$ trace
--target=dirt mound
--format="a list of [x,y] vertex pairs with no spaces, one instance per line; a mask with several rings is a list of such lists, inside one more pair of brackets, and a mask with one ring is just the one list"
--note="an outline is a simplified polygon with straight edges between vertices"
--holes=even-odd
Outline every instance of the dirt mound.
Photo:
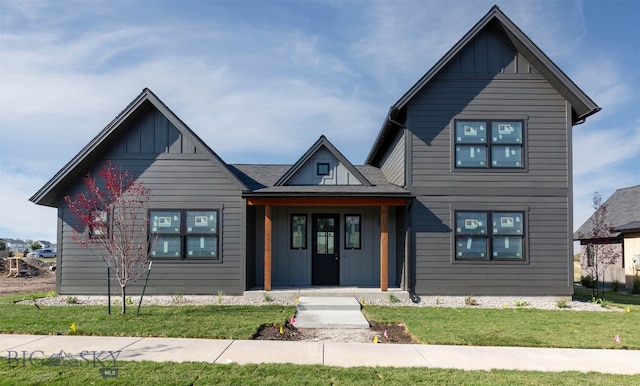
[[27,294],[41,292],[46,292],[55,291],[55,285],[56,277],[55,273],[49,270],[50,263],[40,261],[34,258],[24,258],[18,260],[20,275],[16,276],[8,277],[9,267],[9,259],[0,259],[0,294],[4,295],[15,294]]
[[283,326],[262,326],[252,339],[260,340],[299,341],[329,341],[352,342],[373,342],[376,336],[379,344],[408,344],[417,343],[417,340],[410,334],[406,330],[403,324],[372,324],[369,330],[355,329],[297,329],[289,323]]

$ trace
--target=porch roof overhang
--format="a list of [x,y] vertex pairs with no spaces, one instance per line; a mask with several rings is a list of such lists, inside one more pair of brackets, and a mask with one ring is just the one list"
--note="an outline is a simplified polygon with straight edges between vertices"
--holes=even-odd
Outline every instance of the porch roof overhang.
[[333,206],[331,207],[342,206],[407,206],[414,196],[408,195],[382,196],[353,196],[347,195],[335,196],[311,196],[307,194],[303,195],[290,195],[286,196],[278,195],[244,195],[248,206],[262,206],[266,205],[277,206]]

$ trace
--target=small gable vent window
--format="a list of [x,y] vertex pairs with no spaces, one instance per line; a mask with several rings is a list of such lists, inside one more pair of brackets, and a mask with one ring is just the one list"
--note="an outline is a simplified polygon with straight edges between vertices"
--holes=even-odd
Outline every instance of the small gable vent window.
[[330,175],[330,164],[325,162],[321,163],[317,163],[316,166],[316,174],[319,176],[326,176]]
[[524,168],[523,144],[524,132],[524,121],[520,120],[455,120],[455,168],[505,169],[503,168],[520,169]]

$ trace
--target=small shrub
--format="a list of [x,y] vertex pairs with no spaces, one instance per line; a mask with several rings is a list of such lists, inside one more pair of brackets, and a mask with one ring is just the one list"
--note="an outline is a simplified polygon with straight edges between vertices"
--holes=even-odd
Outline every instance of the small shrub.
[[267,292],[263,292],[263,301],[266,302],[272,302],[274,300]]
[[477,305],[477,300],[474,298],[473,293],[465,298],[465,304],[469,306],[473,306]]
[[400,298],[399,300],[394,294],[389,294],[389,302],[392,303],[398,303],[400,302]]
[[184,296],[181,292],[177,292],[173,295],[172,296],[172,303],[175,304],[182,304],[184,301]]
[[568,308],[568,303],[567,299],[563,298],[562,299],[558,299],[556,302],[556,306],[559,308]]
[[640,294],[640,277],[635,277],[637,278],[634,278],[631,291],[632,294]]
[[131,297],[129,296],[130,297],[126,297],[125,300],[126,305],[133,305],[133,302]]
[[613,292],[617,292],[619,291],[621,287],[621,283],[617,280],[614,279],[612,282],[612,284],[611,288]]
[[515,306],[518,307],[524,307],[528,306],[528,302],[524,301],[515,301]]
[[46,297],[51,298],[57,297],[58,295],[55,291],[51,291],[46,294]]
[[223,298],[224,293],[223,292],[222,290],[218,290],[217,293],[217,298],[218,304],[222,304]]
[[68,296],[67,298],[66,296],[65,302],[68,304],[78,304],[78,298],[74,296]]
[[593,288],[594,283],[593,282],[593,277],[590,275],[582,275],[580,281],[581,285],[586,288]]

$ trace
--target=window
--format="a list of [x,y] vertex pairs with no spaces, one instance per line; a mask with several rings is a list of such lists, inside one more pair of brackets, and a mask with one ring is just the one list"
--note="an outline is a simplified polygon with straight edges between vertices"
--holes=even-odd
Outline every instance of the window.
[[151,256],[155,258],[195,258],[219,260],[219,210],[149,210],[149,221],[150,233],[157,235],[157,242],[152,247]]
[[523,150],[524,121],[490,120],[455,120],[455,168],[524,168]]
[[490,260],[494,261],[505,260],[524,260],[524,212],[483,212],[457,211],[455,215],[455,224],[456,228],[455,239],[455,260]]
[[345,215],[345,249],[361,249],[361,215]]
[[90,238],[102,238],[106,237],[109,233],[109,218],[107,210],[98,210],[93,213],[94,218],[92,219],[94,220],[90,228]]
[[307,228],[307,215],[300,215],[293,214],[291,217],[291,240],[290,249],[307,249],[307,234],[306,236]]
[[316,174],[319,176],[326,176],[330,175],[330,164],[328,163],[317,163],[316,166]]

